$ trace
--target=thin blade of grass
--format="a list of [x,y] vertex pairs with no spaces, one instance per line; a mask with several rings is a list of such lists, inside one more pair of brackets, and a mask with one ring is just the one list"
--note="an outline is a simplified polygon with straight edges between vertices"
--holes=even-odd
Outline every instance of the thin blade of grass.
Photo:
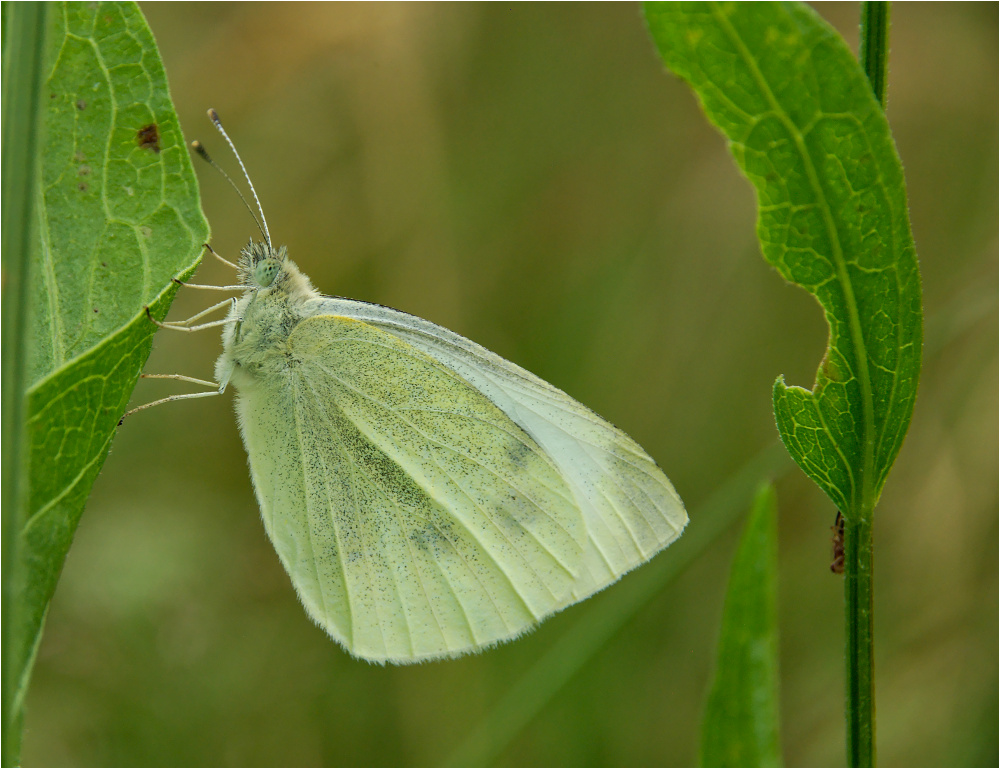
[[778,675],[776,495],[772,484],[765,484],[759,490],[753,503],[733,564],[726,595],[718,647],[716,669],[706,706],[702,725],[701,766],[780,766]]

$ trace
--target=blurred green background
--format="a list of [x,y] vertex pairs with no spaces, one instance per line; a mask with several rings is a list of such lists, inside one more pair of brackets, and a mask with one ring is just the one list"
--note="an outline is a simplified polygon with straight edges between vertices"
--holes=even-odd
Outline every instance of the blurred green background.
[[[237,168],[203,113],[216,107],[249,166],[272,231],[321,291],[392,305],[454,329],[549,380],[626,430],[659,461],[687,503],[692,519],[686,538],[712,527],[708,498],[777,440],[769,398],[775,377],[808,387],[823,353],[826,331],[819,308],[804,291],[787,285],[761,260],[754,238],[754,196],[685,85],[663,70],[635,4],[519,5],[155,3],[142,6],[161,49],[186,138],[199,138],[228,169]],[[596,598],[561,613],[515,643],[461,660],[394,669],[352,660],[307,619],[263,531],[229,397],[167,405],[135,416],[120,430],[82,520],[51,610],[27,705],[25,765],[383,765],[444,763],[465,742],[469,762],[518,765],[671,765],[692,763],[737,526],[730,525],[688,569],[661,589],[538,710],[532,703],[546,683],[531,667],[558,643],[573,651],[579,627],[600,629],[647,575],[674,557],[676,545]],[[912,427],[876,513],[878,755],[883,765],[997,764],[998,529],[997,352],[997,5],[928,3],[894,5],[888,114],[907,174],[913,228],[923,273],[926,313],[925,367]],[[842,582],[829,572],[832,504],[793,467],[779,473],[782,739],[788,765],[843,762]],[[234,194],[215,173],[197,165],[217,251],[232,258],[256,229]],[[219,335],[158,335],[148,370],[210,378]],[[511,738],[494,745],[471,735],[483,724],[498,728],[497,706],[514,686]],[[856,51],[858,4],[817,5]],[[206,304],[200,292],[181,292],[170,317],[185,317]],[[206,261],[198,282],[230,282],[226,268]],[[168,393],[169,383],[140,383],[136,404]]]

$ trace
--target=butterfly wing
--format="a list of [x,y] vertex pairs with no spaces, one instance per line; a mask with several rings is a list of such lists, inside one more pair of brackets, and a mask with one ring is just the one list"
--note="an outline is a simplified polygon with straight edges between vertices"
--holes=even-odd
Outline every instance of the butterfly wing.
[[371,660],[405,662],[458,654],[518,635],[546,615],[571,602],[588,534],[573,493],[548,453],[497,406],[447,366],[384,329],[346,317],[323,314],[299,322],[288,339],[283,373],[241,386],[236,405],[265,527],[309,615],[352,653]]
[[679,537],[688,520],[684,506],[669,480],[644,450],[626,434],[559,389],[466,338],[423,319],[382,306],[346,299],[324,297],[316,302],[315,311],[353,318],[382,329],[424,352],[471,384],[535,441],[558,467],[583,515],[586,528],[583,559],[565,606],[578,601],[609,585]]

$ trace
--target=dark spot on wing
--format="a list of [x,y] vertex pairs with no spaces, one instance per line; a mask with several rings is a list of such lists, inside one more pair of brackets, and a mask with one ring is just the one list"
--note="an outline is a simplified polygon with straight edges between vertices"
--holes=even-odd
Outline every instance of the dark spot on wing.
[[524,440],[511,440],[506,442],[506,447],[509,461],[513,467],[522,470],[528,467],[528,458],[532,451],[531,447]]

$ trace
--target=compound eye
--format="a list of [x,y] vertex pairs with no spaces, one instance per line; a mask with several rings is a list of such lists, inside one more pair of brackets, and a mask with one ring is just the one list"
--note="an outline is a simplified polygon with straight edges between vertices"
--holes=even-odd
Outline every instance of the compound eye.
[[253,270],[253,278],[255,283],[262,288],[267,288],[273,283],[280,270],[280,265],[278,261],[274,259],[268,258],[257,263]]

